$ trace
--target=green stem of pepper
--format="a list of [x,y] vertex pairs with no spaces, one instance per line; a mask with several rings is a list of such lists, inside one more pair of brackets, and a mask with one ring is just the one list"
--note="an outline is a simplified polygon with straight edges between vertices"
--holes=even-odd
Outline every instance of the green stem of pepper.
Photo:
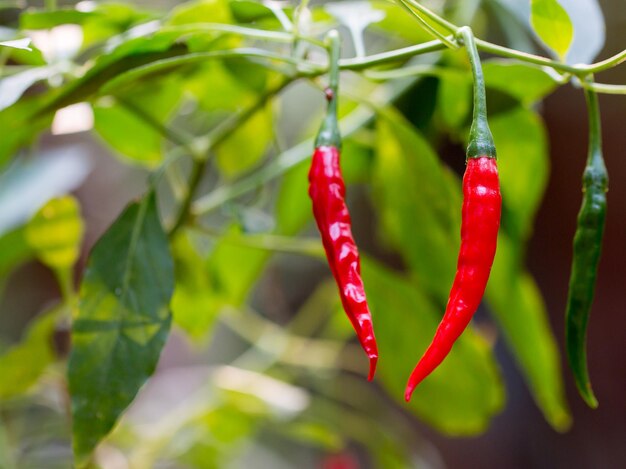
[[432,26],[423,18],[422,18],[421,14],[413,10],[405,0],[398,0],[399,4],[403,7],[418,20],[424,29],[442,42],[448,47],[452,49],[457,49],[459,45],[449,39],[442,33]]
[[326,40],[328,45],[329,59],[329,84],[326,91],[326,95],[328,102],[328,106],[326,114],[315,142],[315,147],[328,146],[341,147],[341,136],[339,130],[337,110],[338,93],[340,69],[339,62],[341,47],[340,35],[337,30],[332,30],[327,33]]
[[463,41],[468,54],[473,75],[473,94],[474,98],[473,109],[473,118],[469,138],[469,144],[467,150],[467,158],[474,158],[486,156],[492,158],[496,158],[496,151],[492,135],[488,125],[485,84],[480,59],[472,31],[469,27],[461,27],[458,32],[459,36]]
[[284,79],[276,86],[267,90],[258,100],[238,114],[223,122],[224,123],[208,135],[208,146],[206,156],[199,158],[195,155],[189,180],[187,193],[181,204],[178,215],[169,233],[171,239],[176,233],[185,223],[189,217],[193,198],[198,187],[202,179],[208,160],[208,152],[213,149],[224,141],[244,123],[253,116],[266,105],[269,100],[278,94],[291,83],[297,79],[297,76],[292,76]]

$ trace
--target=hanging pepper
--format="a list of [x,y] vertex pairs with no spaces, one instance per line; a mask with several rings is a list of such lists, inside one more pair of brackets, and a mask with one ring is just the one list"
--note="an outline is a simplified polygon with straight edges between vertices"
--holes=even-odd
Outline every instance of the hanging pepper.
[[600,114],[596,92],[585,90],[589,117],[589,138],[588,157],[583,177],[583,202],[578,216],[577,227],[573,244],[573,256],[566,310],[566,346],[569,365],[573,372],[579,392],[588,405],[594,409],[599,405],[592,389],[587,369],[586,348],[586,329],[595,290],[595,285],[606,216],[606,193],[608,189],[608,177],[602,153]]
[[461,243],[456,272],[444,316],[430,345],[411,374],[405,392],[405,398],[408,402],[416,386],[432,372],[443,361],[450,351],[454,343],[466,328],[478,307],[483,296],[495,255],[501,210],[501,199],[495,149],[492,136],[488,125],[484,81],[480,61],[471,30],[467,28],[461,28],[460,33],[468,53],[473,74],[474,86],[474,99],[473,118],[467,152],[467,163],[463,183],[463,199],[461,233]]
[[345,201],[345,187],[340,166],[340,154],[341,140],[337,119],[337,98],[339,71],[338,67],[339,51],[339,34],[335,31],[331,31],[328,38],[330,42],[330,84],[325,93],[328,103],[327,113],[317,137],[309,175],[309,193],[312,203],[314,216],[320,233],[328,262],[338,287],[342,305],[356,332],[360,342],[370,360],[369,381],[373,378],[378,357],[378,352],[372,324],[372,318],[369,310],[361,277],[359,254],[351,232],[351,220]]

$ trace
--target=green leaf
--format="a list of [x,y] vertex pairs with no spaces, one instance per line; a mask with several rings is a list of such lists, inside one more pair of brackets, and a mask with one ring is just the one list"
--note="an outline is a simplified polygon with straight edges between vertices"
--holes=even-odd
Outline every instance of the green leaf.
[[223,61],[215,60],[211,60],[202,64],[189,76],[187,76],[184,82],[185,89],[189,91],[199,102],[202,109],[208,111],[235,111],[239,109],[253,101],[255,95],[248,90],[226,67]]
[[[451,435],[471,435],[484,431],[491,419],[503,406],[504,392],[495,361],[487,344],[469,328],[459,339],[449,355],[436,371],[417,388],[409,407],[412,412],[441,432]],[[403,401],[405,381],[423,352],[430,342],[441,317],[441,311],[422,290],[402,276],[393,273],[371,261],[364,259],[363,274],[368,300],[370,304],[380,352],[379,376],[384,386],[397,401]]]
[[432,36],[421,27],[416,27],[416,21],[414,17],[403,8],[398,8],[398,5],[382,1],[370,1],[369,3],[375,9],[384,13],[384,17],[380,21],[372,23],[371,29],[378,32],[382,32],[389,36],[389,39],[396,40],[402,38],[402,44],[414,44],[431,40]]
[[535,399],[546,419],[557,431],[566,431],[571,424],[571,418],[565,397],[560,358],[555,338],[550,328],[546,308],[539,290],[532,277],[519,266],[519,247],[504,235],[501,235],[498,241],[498,249],[486,293],[486,299],[504,334],[507,342],[520,366]]
[[262,3],[254,1],[244,0],[233,0],[228,3],[233,16],[237,22],[244,23],[250,23],[264,19],[270,19],[275,17],[275,16],[271,9]]
[[463,73],[443,73],[440,80],[437,98],[440,115],[444,123],[451,129],[457,129],[465,123],[472,107],[472,87],[471,76]]
[[228,2],[221,0],[199,0],[183,4],[173,9],[169,19],[168,24],[175,25],[201,23],[231,23],[232,21]]
[[492,89],[496,89],[517,98],[523,104],[528,106],[542,99],[553,91],[558,85],[551,76],[542,69],[535,66],[504,60],[490,60],[483,62],[483,68],[486,86]]
[[277,197],[276,206],[276,214],[278,229],[281,232],[287,234],[296,234],[312,217],[312,207],[310,199],[308,195],[308,176],[310,161],[308,159],[295,166],[283,176]]
[[[83,48],[86,48],[128,31],[132,28],[136,28],[131,35],[144,34],[150,31],[155,26],[148,21],[152,19],[156,20],[161,17],[157,14],[147,11],[140,10],[137,5],[133,5],[128,3],[121,3],[108,2],[104,3],[98,3],[90,16],[85,19],[82,24],[83,34]],[[114,38],[111,42],[119,41],[121,38]]]
[[155,196],[152,191],[139,202],[131,203],[96,244],[91,253],[80,289],[79,311],[72,328],[72,350],[69,361],[68,377],[72,404],[74,451],[79,467],[84,464],[99,441],[108,434],[123,411],[130,404],[141,387],[154,371],[170,328],[171,317],[168,307],[174,287],[173,262],[169,251],[168,240],[159,220]]
[[96,11],[88,12],[79,11],[72,8],[65,8],[51,11],[27,10],[20,15],[20,28],[32,30],[44,29],[48,29],[65,24],[81,24],[94,15],[98,15]]
[[221,306],[219,299],[215,294],[203,256],[195,249],[188,232],[181,232],[173,241],[173,253],[175,264],[176,284],[171,304],[174,322],[188,333],[193,339],[199,339],[204,336],[214,323]]
[[489,121],[498,153],[498,162],[503,202],[506,209],[504,214],[505,228],[509,234],[523,241],[529,237],[536,212],[541,201],[548,181],[549,167],[548,142],[545,128],[541,118],[533,111],[515,107],[512,111],[495,115]]
[[239,230],[233,227],[224,237],[220,239],[211,253],[205,264],[213,286],[213,290],[220,299],[222,305],[241,306],[246,299],[251,288],[261,273],[265,264],[272,254],[266,250],[238,245],[228,241],[229,234],[237,234]]
[[77,260],[80,253],[80,247],[84,230],[78,202],[72,195],[52,199],[43,206],[33,217],[26,226],[26,239],[35,252],[38,258],[45,264],[54,269],[66,269],[72,267]]
[[0,287],[6,275],[14,268],[33,257],[34,254],[29,244],[26,240],[24,227],[20,227],[0,236]]
[[321,423],[304,421],[295,421],[297,422],[289,423],[280,429],[281,433],[283,432],[286,437],[301,443],[330,452],[337,452],[345,447],[345,441],[341,434],[329,424],[325,424]]
[[454,273],[456,263],[455,252],[459,242],[458,232],[460,224],[460,199],[458,181],[450,178],[427,141],[399,114],[390,111],[380,115],[377,124],[376,158],[372,173],[374,193],[373,200],[380,217],[380,223],[387,241],[402,254],[416,276],[428,291],[432,292],[443,302],[447,297]]
[[[42,116],[47,115],[65,106],[90,99],[101,92],[102,87],[119,75],[131,70],[166,58],[170,58],[182,55],[188,52],[187,44],[178,41],[181,31],[157,32],[153,35],[134,38],[122,43],[110,53],[99,56],[92,67],[79,78],[70,82],[59,90],[49,96],[45,103],[37,111],[36,116]],[[136,80],[131,80],[129,86],[136,85]]]
[[242,125],[237,128],[233,133],[215,149],[218,166],[225,176],[232,178],[254,167],[264,155],[269,145],[273,138],[273,114],[270,105],[257,112]]
[[605,20],[603,16],[602,8],[597,0],[565,0],[562,4],[568,14],[573,26],[575,32],[573,41],[567,55],[567,62],[571,64],[592,63],[597,54],[601,52],[604,46],[606,37],[606,29]]
[[163,160],[165,134],[169,119],[179,104],[182,93],[180,82],[174,78],[148,82],[142,82],[140,86],[134,87],[123,93],[116,99],[106,98],[101,99],[94,104],[94,128],[104,140],[128,160],[152,168]]
[[0,126],[3,130],[3,137],[0,141],[0,167],[5,165],[18,150],[32,142],[38,133],[49,127],[52,121],[53,114],[39,115],[35,114],[40,107],[42,102],[41,96],[28,99],[22,99],[11,106],[0,111]]
[[40,315],[31,322],[21,342],[11,348],[0,357],[0,375],[2,379],[0,383],[0,400],[5,400],[25,393],[36,383],[49,364],[53,363],[55,359],[52,336],[58,317],[59,309],[54,309]]
[[550,48],[554,50],[562,61],[564,61],[573,39],[574,33],[573,27],[570,19],[565,9],[561,6],[557,0],[531,0],[531,25],[541,40]]

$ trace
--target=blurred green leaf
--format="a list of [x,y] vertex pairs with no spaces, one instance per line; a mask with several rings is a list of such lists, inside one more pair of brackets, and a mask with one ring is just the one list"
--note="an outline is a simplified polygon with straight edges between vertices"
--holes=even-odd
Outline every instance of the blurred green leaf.
[[179,80],[175,78],[141,83],[141,86],[134,87],[114,99],[106,98],[98,100],[93,106],[94,114],[94,128],[106,142],[132,162],[150,167],[154,167],[163,160],[165,134],[169,119],[180,102],[182,91]]
[[219,298],[216,296],[202,256],[195,248],[188,233],[182,232],[174,239],[172,247],[175,265],[176,279],[176,284],[171,303],[171,307],[174,321],[178,326],[182,328],[193,338],[198,339],[206,335],[214,323],[219,311]]
[[0,236],[0,288],[5,277],[11,270],[33,257],[34,253],[26,239],[24,226],[13,230]]
[[268,18],[274,18],[274,14],[270,8],[260,2],[245,0],[232,0],[228,2],[232,15],[237,22],[245,23],[249,23]]
[[65,24],[83,24],[87,19],[100,14],[95,11],[87,12],[81,11],[71,8],[63,8],[55,10],[27,10],[20,15],[20,28],[33,30],[44,29],[48,29]]
[[45,370],[55,359],[55,353],[53,347],[53,334],[58,317],[59,309],[53,309],[32,320],[21,342],[11,348],[0,356],[0,375],[2,379],[0,383],[0,400],[5,400],[25,393],[34,385]]
[[271,106],[266,106],[257,112],[242,125],[241,125],[225,140],[215,150],[219,169],[228,177],[234,177],[254,167],[264,155],[274,135],[273,130],[273,115]]
[[592,63],[599,52],[601,52],[605,44],[606,34],[606,27],[603,15],[602,8],[597,0],[565,0],[561,2],[569,17],[572,23],[574,31],[574,37],[567,55],[567,62],[571,64]]
[[464,124],[472,108],[472,83],[470,75],[463,73],[444,73],[441,77],[439,85],[437,98],[440,115],[446,126],[452,129],[457,129]]
[[485,297],[501,327],[508,344],[520,366],[535,399],[546,419],[556,430],[564,431],[570,424],[570,417],[564,395],[559,353],[554,336],[549,326],[546,308],[540,293],[532,278],[523,268],[522,259],[525,248],[525,243],[530,236],[534,219],[546,187],[549,168],[547,137],[543,122],[534,111],[516,108],[509,112],[498,114],[489,120],[498,152],[498,161],[504,207],[501,230],[495,259]]
[[553,91],[558,85],[551,76],[541,68],[525,64],[502,60],[488,60],[483,63],[483,68],[486,86],[506,93],[516,98],[523,104],[527,106],[532,104],[542,99]]
[[[200,414],[192,421],[186,425],[188,438],[187,445],[191,444],[189,448],[183,452],[174,450],[178,460],[187,466],[195,467],[199,469],[218,469],[231,466],[233,460],[241,454],[253,434],[257,429],[260,422],[260,416],[254,412],[250,412],[245,408],[229,402],[220,402],[218,406]],[[247,399],[251,396],[242,396]]]
[[297,421],[281,427],[281,431],[290,439],[331,452],[336,452],[342,449],[345,445],[344,437],[334,428],[327,424],[315,422],[301,421]]
[[49,127],[52,121],[53,114],[39,115],[35,114],[41,105],[42,101],[41,97],[36,97],[28,99],[23,99],[14,103],[13,105],[0,111],[0,126],[3,130],[3,137],[0,141],[0,167],[4,166],[19,149],[31,143],[41,131]]
[[[170,31],[130,39],[122,43],[110,52],[99,56],[92,67],[79,78],[70,82],[59,90],[49,96],[45,103],[37,112],[37,116],[46,115],[68,105],[87,100],[99,93],[104,85],[126,71],[168,58],[179,56],[188,52],[186,44],[178,41],[181,31]],[[135,80],[129,85],[137,85]]]
[[572,23],[565,9],[559,4],[558,0],[531,0],[531,25],[541,40],[550,48],[555,51],[561,60],[564,60],[572,42],[574,34]]
[[375,9],[384,13],[383,18],[371,25],[372,31],[381,32],[391,36],[391,38],[402,38],[402,42],[413,44],[428,41],[433,37],[421,27],[416,27],[416,22],[414,17],[403,8],[399,8],[397,4],[381,1],[369,1],[370,5]]
[[534,111],[523,109],[518,107],[509,112],[495,115],[489,121],[498,153],[498,163],[503,203],[506,208],[504,226],[509,234],[520,240],[526,240],[530,235],[535,215],[544,193],[548,179],[549,165],[548,145],[546,131],[542,120]]
[[[469,328],[459,339],[445,361],[417,388],[408,409],[440,431],[450,435],[471,435],[484,431],[493,416],[503,407],[504,391],[493,355],[485,342]],[[363,259],[363,275],[368,299],[372,312],[380,354],[379,378],[392,397],[401,403],[407,377],[430,342],[441,317],[441,312],[422,290],[402,276],[395,274],[370,260]]]
[[378,210],[381,225],[384,234],[395,249],[402,254],[419,281],[429,292],[433,292],[443,302],[447,296],[455,271],[455,252],[459,242],[457,233],[460,225],[460,192],[453,179],[449,178],[430,145],[413,127],[393,110],[379,115],[377,126],[376,160],[372,173],[374,194],[373,201]]
[[[220,298],[223,305],[241,306],[246,299],[250,289],[258,278],[271,253],[265,250],[238,245],[230,242],[226,238],[219,240],[205,263],[215,294]],[[240,230],[232,228],[229,233],[236,233]]]
[[173,9],[169,18],[168,24],[175,25],[201,23],[231,23],[232,21],[228,2],[224,0],[199,0],[185,3]]
[[[82,25],[83,29],[83,47],[88,47],[97,44],[122,33],[129,31],[129,36],[134,36],[148,33],[154,25],[146,22],[151,19],[158,19],[159,15],[139,9],[139,6],[128,3],[104,2],[106,3],[98,3],[93,11],[93,15],[85,19]],[[112,39],[117,42],[126,40],[122,36]],[[132,27],[132,35],[130,32]]]
[[73,266],[79,257],[84,228],[78,202],[73,196],[65,196],[50,200],[36,213],[26,226],[26,239],[40,260],[48,266],[54,269],[67,269]]
[[312,208],[310,199],[306,188],[308,188],[308,176],[310,161],[308,159],[294,167],[283,176],[277,197],[276,206],[276,214],[278,230],[285,234],[296,234],[312,217]]
[[169,250],[168,241],[159,219],[155,196],[152,191],[139,202],[130,204],[97,243],[92,250],[81,286],[79,311],[72,328],[72,349],[68,369],[69,385],[72,402],[74,449],[78,467],[85,464],[96,445],[112,428],[120,415],[134,398],[140,388],[153,373],[168,335],[171,318],[168,308],[174,285],[173,263]]
[[223,61],[213,60],[200,65],[190,76],[186,77],[184,84],[185,88],[198,100],[202,109],[208,111],[235,111],[248,104],[254,99],[254,94],[249,91],[226,67]]
[[501,235],[498,242],[498,249],[486,293],[486,298],[494,315],[500,324],[507,342],[522,370],[537,404],[542,411],[547,421],[558,431],[566,431],[571,424],[571,418],[565,398],[559,352],[548,319],[546,308],[539,290],[532,277],[519,266],[519,247],[505,236]]
[[59,89],[55,89],[28,99],[23,99],[0,112],[0,127],[4,129],[4,137],[0,143],[0,166],[18,150],[32,141],[39,133],[49,126],[54,114],[58,109],[93,98],[100,90],[103,85],[118,75],[130,69],[168,57],[178,56],[188,51],[185,44],[176,43],[181,32],[170,32],[151,36],[131,39],[122,44],[110,53],[99,56],[94,65],[81,77],[68,83]]

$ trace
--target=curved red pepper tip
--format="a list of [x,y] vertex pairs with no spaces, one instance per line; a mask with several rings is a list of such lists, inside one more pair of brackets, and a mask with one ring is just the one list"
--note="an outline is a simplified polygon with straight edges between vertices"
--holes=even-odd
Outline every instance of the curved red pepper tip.
[[416,385],[411,385],[413,384],[409,383],[406,388],[405,391],[405,401],[408,402],[409,402],[411,398]]
[[374,377],[376,369],[378,359],[378,355],[371,354],[373,355],[369,355],[370,365],[368,377],[368,381],[372,381]]

